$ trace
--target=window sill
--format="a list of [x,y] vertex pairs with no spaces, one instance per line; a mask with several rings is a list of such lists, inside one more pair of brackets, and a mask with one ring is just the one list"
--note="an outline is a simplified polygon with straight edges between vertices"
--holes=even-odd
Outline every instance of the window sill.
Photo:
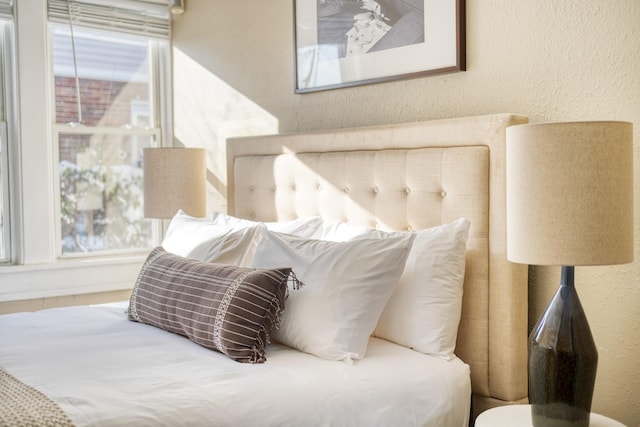
[[51,264],[8,266],[0,267],[0,274],[2,278],[0,286],[0,302],[96,293],[131,289],[146,258],[145,254],[120,257],[78,259],[60,260]]

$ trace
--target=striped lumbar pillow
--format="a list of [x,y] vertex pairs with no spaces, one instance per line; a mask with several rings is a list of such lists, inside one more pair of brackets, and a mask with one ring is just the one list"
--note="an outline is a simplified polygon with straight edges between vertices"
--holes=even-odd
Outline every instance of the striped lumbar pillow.
[[260,363],[265,361],[265,346],[269,341],[271,330],[278,324],[287,294],[287,283],[291,274],[291,268],[260,269],[246,268],[229,265],[206,263],[181,257],[170,253],[159,247],[151,252],[143,266],[135,285],[129,302],[128,319],[151,325],[185,336],[204,347],[216,350],[239,362]]

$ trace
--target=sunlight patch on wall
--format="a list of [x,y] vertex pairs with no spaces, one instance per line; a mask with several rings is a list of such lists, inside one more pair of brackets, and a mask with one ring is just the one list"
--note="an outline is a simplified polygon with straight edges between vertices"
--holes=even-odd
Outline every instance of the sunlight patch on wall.
[[179,49],[173,48],[173,92],[174,114],[174,136],[176,144],[191,147],[201,147],[207,150],[207,211],[226,211],[226,140],[231,137],[270,134],[278,133],[279,125],[278,119],[229,85]]

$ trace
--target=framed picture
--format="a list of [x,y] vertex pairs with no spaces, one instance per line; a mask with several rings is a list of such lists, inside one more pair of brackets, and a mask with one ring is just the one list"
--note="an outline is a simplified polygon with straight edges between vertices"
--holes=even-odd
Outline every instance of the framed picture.
[[295,93],[303,93],[408,78],[465,70],[465,0],[294,0],[295,32]]

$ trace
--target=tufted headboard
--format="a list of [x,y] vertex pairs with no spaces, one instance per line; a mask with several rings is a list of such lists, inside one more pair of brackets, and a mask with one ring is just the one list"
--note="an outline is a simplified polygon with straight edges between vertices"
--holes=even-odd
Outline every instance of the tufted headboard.
[[426,228],[450,222],[463,215],[471,221],[471,228],[468,242],[462,317],[460,322],[456,354],[471,367],[474,414],[501,404],[527,401],[527,267],[506,261],[505,146],[505,128],[511,125],[526,123],[526,117],[507,114],[495,115],[305,133],[247,137],[230,139],[227,144],[228,208],[230,214],[250,219],[265,221],[288,220],[306,216],[319,216],[328,221],[352,222],[386,230],[406,230]]

